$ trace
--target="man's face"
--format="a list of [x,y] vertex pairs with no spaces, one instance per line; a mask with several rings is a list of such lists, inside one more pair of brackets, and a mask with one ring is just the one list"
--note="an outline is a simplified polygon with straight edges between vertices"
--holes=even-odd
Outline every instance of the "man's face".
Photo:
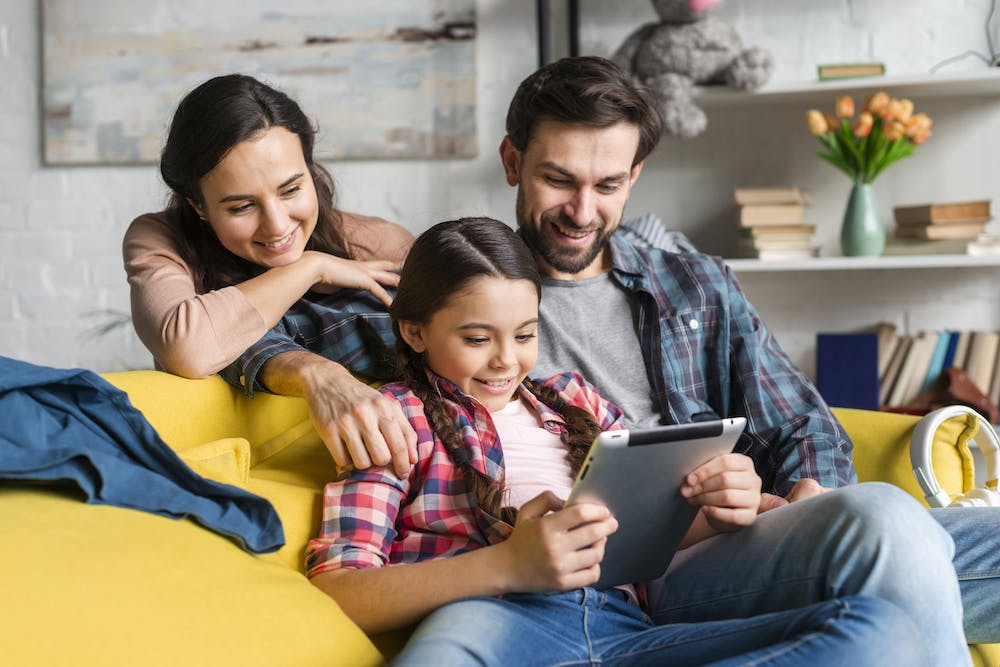
[[641,171],[642,163],[632,166],[639,142],[639,127],[623,122],[602,129],[544,119],[536,125],[533,136],[523,152],[516,149],[506,137],[501,145],[500,151],[508,183],[518,186],[516,216],[525,241],[534,253],[544,274],[550,277],[568,280],[585,278],[600,274],[610,268],[606,242],[619,224],[631,187]]

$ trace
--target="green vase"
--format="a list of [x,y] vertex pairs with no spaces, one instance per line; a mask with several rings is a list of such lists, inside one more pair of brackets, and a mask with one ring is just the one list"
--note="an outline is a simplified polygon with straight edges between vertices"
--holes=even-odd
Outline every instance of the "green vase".
[[852,187],[843,219],[840,238],[843,256],[881,256],[885,245],[885,230],[879,214],[878,207],[871,184],[867,183],[855,183]]

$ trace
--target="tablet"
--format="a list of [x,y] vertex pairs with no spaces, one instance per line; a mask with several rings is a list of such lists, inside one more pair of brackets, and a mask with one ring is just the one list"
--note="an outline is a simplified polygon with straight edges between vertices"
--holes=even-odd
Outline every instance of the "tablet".
[[619,522],[618,530],[608,538],[601,566],[601,577],[594,587],[603,588],[653,579],[663,574],[697,514],[698,508],[682,497],[679,490],[685,475],[712,458],[732,451],[746,424],[744,417],[644,429],[607,431],[598,435],[581,467],[566,503],[593,502],[607,506]]

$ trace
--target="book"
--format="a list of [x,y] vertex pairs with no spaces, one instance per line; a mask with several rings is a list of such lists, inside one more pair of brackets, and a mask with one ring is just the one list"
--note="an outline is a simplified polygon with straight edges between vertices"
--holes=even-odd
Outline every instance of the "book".
[[998,349],[998,354],[995,362],[989,391],[987,395],[991,403],[995,405],[1000,405],[1000,349]]
[[988,394],[991,388],[993,369],[996,361],[998,344],[1000,346],[1000,333],[987,331],[973,331],[970,342],[968,357],[964,369],[970,379],[982,393]]
[[969,241],[965,239],[941,239],[931,240],[915,238],[891,238],[887,240],[882,255],[925,255],[948,254],[966,254]]
[[907,386],[901,397],[899,405],[905,406],[913,401],[923,390],[924,382],[929,370],[932,358],[940,337],[940,331],[920,331],[917,337],[918,343],[917,352]]
[[936,334],[932,339],[931,334],[937,332],[921,331],[914,338],[905,358],[889,399],[888,405],[895,406],[904,406],[908,403],[918,394],[927,370],[934,346],[937,340]]
[[898,341],[898,337],[896,333],[896,326],[888,322],[879,322],[870,329],[877,334],[878,340],[878,370],[880,379],[883,376],[893,350]]
[[811,236],[801,238],[783,238],[773,239],[769,238],[747,239],[740,239],[738,242],[738,249],[742,252],[752,252],[756,250],[765,249],[803,249],[808,250],[812,248],[815,244]]
[[900,238],[915,238],[928,240],[951,239],[960,239],[969,240],[977,238],[985,232],[985,222],[965,222],[961,223],[952,223],[945,225],[927,224],[920,226],[916,225],[896,226],[895,235]]
[[800,259],[807,259],[819,256],[819,247],[811,247],[809,248],[745,248],[741,249],[742,257],[758,259],[762,261],[786,261]]
[[792,186],[782,186],[778,187],[738,187],[733,190],[734,198],[737,204],[742,206],[753,205],[791,204],[799,204],[807,207],[812,203],[810,193],[804,188]]
[[918,395],[930,389],[941,373],[944,367],[944,362],[949,344],[950,336],[949,332],[944,331],[939,333],[938,337],[931,356],[926,374],[918,392]]
[[969,329],[959,332],[951,367],[964,369],[968,354],[968,348],[972,333]]
[[878,355],[878,333],[869,331],[856,333],[818,333],[816,357],[817,388],[823,398],[830,406],[874,410],[878,408],[879,400]]
[[953,367],[954,365],[954,360],[957,348],[957,344],[961,334],[957,331],[949,331],[948,334],[949,338],[948,347],[947,346],[945,357],[942,363],[942,370]]
[[884,375],[880,379],[880,386],[879,405],[884,406],[889,405],[890,396],[893,389],[896,384],[902,364],[908,353],[909,349],[912,344],[912,336],[899,336],[899,340],[887,367]]
[[937,224],[946,223],[985,222],[991,220],[991,200],[987,199],[894,207],[893,212],[896,225],[920,225],[928,223]]
[[783,235],[805,236],[810,237],[815,233],[815,225],[811,224],[802,224],[800,225],[771,225],[747,227],[742,228],[741,232],[747,236],[772,238]]
[[885,67],[883,63],[879,62],[858,62],[854,63],[834,63],[817,65],[817,75],[820,81],[825,80],[874,76],[884,75],[885,71]]
[[740,223],[745,227],[750,227],[758,225],[803,225],[805,205],[801,204],[756,204],[754,205],[743,205],[740,210]]

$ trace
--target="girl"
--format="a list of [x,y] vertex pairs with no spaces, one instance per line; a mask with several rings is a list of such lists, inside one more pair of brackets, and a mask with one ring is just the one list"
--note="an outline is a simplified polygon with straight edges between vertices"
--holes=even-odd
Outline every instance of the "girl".
[[335,209],[333,179],[313,157],[315,130],[297,103],[285,94],[247,75],[231,74],[210,79],[187,94],[176,109],[161,157],[160,172],[171,192],[167,210],[138,217],[125,234],[123,254],[132,296],[132,319],[138,335],[153,354],[157,367],[185,377],[203,377],[219,372],[252,395],[254,388],[306,398],[314,425],[339,465],[395,464],[398,473],[405,474],[413,457],[415,437],[397,405],[352,376],[352,372],[377,377],[391,372],[371,350],[380,350],[393,339],[386,307],[391,300],[383,285],[395,286],[397,269],[413,237],[401,227],[381,220],[344,214]]
[[[911,621],[901,610],[879,599],[849,598],[747,619],[655,626],[641,608],[634,588],[595,590],[605,539],[617,526],[605,507],[591,504],[561,506],[589,444],[598,430],[621,428],[621,413],[576,374],[568,373],[540,382],[527,379],[536,358],[539,277],[533,257],[508,226],[494,220],[478,218],[439,223],[418,238],[406,259],[391,312],[405,381],[382,388],[399,401],[418,435],[418,463],[402,478],[383,468],[347,472],[326,487],[321,534],[309,544],[306,570],[314,583],[334,598],[368,634],[420,624],[394,665],[541,665],[564,664],[721,664],[816,665],[871,664],[891,656],[897,664],[922,664],[919,655],[897,653],[920,650]],[[731,530],[754,520],[760,499],[759,482],[747,457],[731,454],[714,459],[689,475],[681,492],[703,508],[688,544],[718,529]]]

